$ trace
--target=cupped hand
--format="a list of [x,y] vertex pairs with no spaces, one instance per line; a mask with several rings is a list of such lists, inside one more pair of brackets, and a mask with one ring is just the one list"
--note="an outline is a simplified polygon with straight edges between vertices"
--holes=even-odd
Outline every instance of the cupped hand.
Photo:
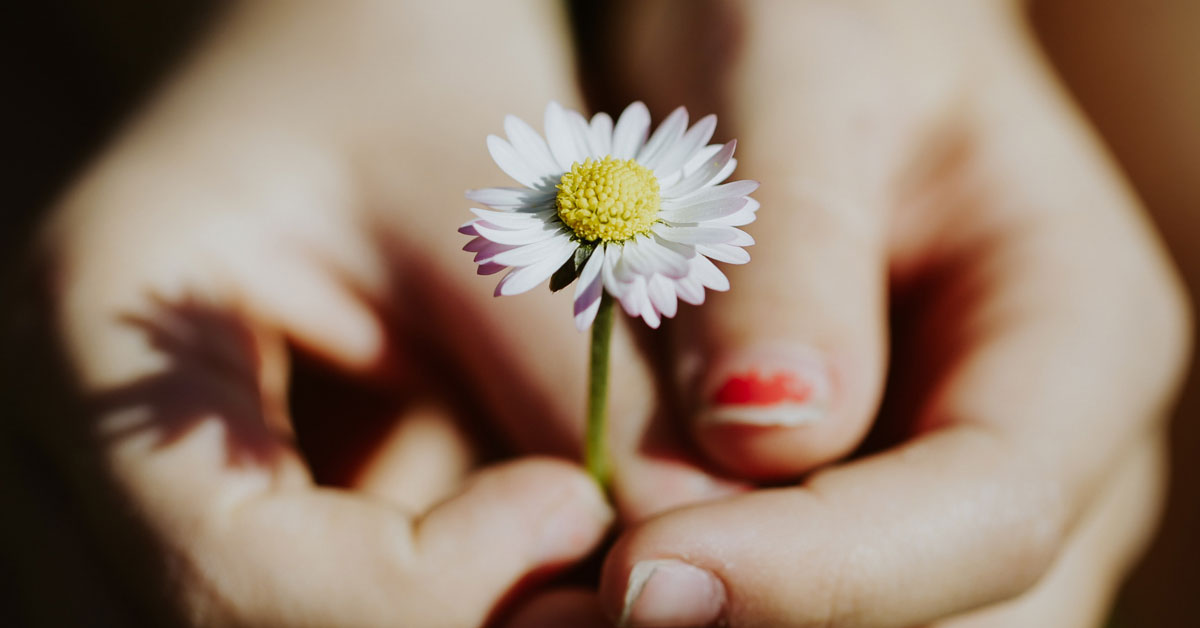
[[[689,20],[736,31],[731,55],[692,73],[687,68],[714,60],[665,34],[683,6],[634,5],[628,10],[633,38],[618,66],[630,90],[662,112],[680,102],[717,103],[723,129],[739,139],[740,176],[762,181],[751,264],[727,270],[733,289],[682,315],[675,331],[675,370],[693,438],[715,468],[737,477],[783,484],[659,514],[623,534],[607,559],[601,595],[609,615],[638,626],[907,626],[944,620],[950,626],[1096,625],[1153,526],[1161,497],[1164,422],[1186,354],[1187,316],[1175,274],[1125,183],[1039,56],[1015,3],[931,3],[925,12],[878,3],[803,2],[726,7],[720,20]],[[643,515],[660,510],[653,494],[632,487],[625,506]],[[639,435],[657,429],[637,420],[614,429]],[[679,77],[710,76],[711,84]]]
[[[549,374],[561,365],[529,361],[506,334],[505,321],[565,335],[565,352],[582,355],[583,341],[564,315],[556,328],[545,302],[492,307],[489,281],[474,278],[457,229],[466,214],[461,190],[496,176],[482,147],[491,125],[509,111],[529,112],[571,92],[561,15],[538,3],[492,9],[469,3],[400,3],[375,7],[251,5],[233,11],[187,65],[64,197],[43,231],[38,252],[41,301],[19,339],[28,350],[5,354],[17,381],[27,380],[29,424],[49,442],[107,559],[106,570],[155,622],[209,625],[481,625],[524,582],[565,568],[594,549],[613,517],[601,493],[576,464],[530,457],[479,468],[474,438],[485,414],[528,423],[541,402],[509,403],[531,368]],[[503,20],[514,40],[504,47],[450,45],[448,33],[480,42]],[[553,450],[539,428],[526,430],[529,449]],[[292,379],[296,354],[318,375]],[[58,387],[47,392],[46,360],[56,360]],[[510,67],[523,69],[520,91],[505,85]],[[375,437],[355,439],[369,423]]]

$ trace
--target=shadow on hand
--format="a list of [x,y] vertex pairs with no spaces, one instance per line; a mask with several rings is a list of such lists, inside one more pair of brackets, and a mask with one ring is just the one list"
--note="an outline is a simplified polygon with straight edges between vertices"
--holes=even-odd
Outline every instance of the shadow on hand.
[[[55,300],[44,285],[7,286],[13,298],[6,301],[0,369],[4,383],[1,405],[12,413],[0,428],[0,444],[4,449],[1,487],[5,503],[15,506],[0,521],[0,549],[4,556],[6,625],[52,626],[65,625],[116,626],[139,625],[185,625],[187,621],[177,603],[179,566],[172,563],[162,541],[113,478],[92,420],[97,408],[137,408],[144,418],[122,433],[130,436],[150,430],[163,445],[181,437],[206,408],[194,400],[167,414],[159,407],[172,397],[194,399],[175,368],[88,399],[77,394],[79,379],[57,330]],[[162,334],[163,346],[184,350],[178,338],[169,343]],[[209,321],[220,320],[213,312]]]
[[91,416],[107,417],[100,431],[105,444],[150,433],[157,448],[165,448],[179,441],[204,420],[218,420],[223,428],[227,465],[269,465],[280,454],[280,442],[288,433],[276,426],[284,426],[283,403],[263,390],[263,340],[241,316],[190,296],[173,302],[152,294],[148,313],[121,315],[120,322],[141,331],[150,349],[166,361],[160,371],[141,377],[119,387],[89,396],[85,401]]

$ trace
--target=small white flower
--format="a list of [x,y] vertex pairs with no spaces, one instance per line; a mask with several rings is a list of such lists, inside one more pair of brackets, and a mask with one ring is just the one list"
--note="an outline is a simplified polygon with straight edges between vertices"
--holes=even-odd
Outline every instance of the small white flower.
[[488,207],[471,209],[477,217],[459,230],[475,238],[463,248],[474,253],[481,275],[512,268],[497,285],[496,296],[524,293],[553,276],[552,288],[560,288],[578,277],[574,302],[575,322],[580,331],[590,327],[597,313],[603,289],[617,299],[629,316],[640,317],[651,327],[658,327],[662,316],[673,317],[679,300],[698,305],[704,302],[705,288],[721,291],[729,289],[728,279],[709,259],[741,265],[750,259],[743,247],[753,244],[753,239],[738,227],[753,222],[759,204],[748,196],[759,186],[754,180],[723,183],[737,166],[733,154],[736,142],[708,144],[716,127],[716,116],[705,116],[688,129],[688,112],[682,106],[670,114],[647,140],[651,116],[640,101],[628,106],[615,124],[607,114],[597,113],[589,123],[582,115],[551,102],[545,111],[545,139],[520,119],[510,115],[504,120],[508,141],[493,135],[487,138],[489,152],[500,168],[524,188],[484,188],[468,192],[466,197]]

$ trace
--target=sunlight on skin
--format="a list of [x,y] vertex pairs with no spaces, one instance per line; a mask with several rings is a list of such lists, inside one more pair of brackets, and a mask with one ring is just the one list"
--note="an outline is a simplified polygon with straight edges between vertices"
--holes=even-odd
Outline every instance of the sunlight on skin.
[[[685,315],[669,333],[681,345],[677,373],[658,380],[640,327],[616,326],[610,412],[618,515],[629,523],[608,560],[600,594],[553,590],[531,602],[526,618],[621,615],[630,574],[645,560],[685,560],[713,575],[724,594],[721,619],[733,625],[894,625],[930,621],[1020,596],[960,624],[1082,625],[1100,614],[1151,526],[1160,495],[1161,417],[1177,377],[1187,328],[1176,283],[1131,194],[1036,57],[1018,21],[994,4],[932,1],[936,12],[903,11],[888,2],[753,4],[737,16],[747,35],[719,93],[689,93],[663,72],[705,75],[669,49],[670,3],[629,3],[633,58],[613,57],[628,90],[660,112],[681,104],[719,102],[722,123],[741,139],[742,174],[764,181],[753,265],[729,271],[734,290]],[[509,113],[534,121],[550,99],[579,110],[564,22],[555,3],[411,2],[368,6],[250,4],[238,8],[64,198],[43,235],[56,326],[89,418],[117,504],[129,506],[167,553],[178,610],[196,623],[478,625],[528,573],[566,568],[595,550],[614,516],[577,466],[532,458],[475,471],[473,445],[452,420],[486,414],[518,451],[579,456],[587,337],[574,330],[569,293],[493,299],[494,278],[475,277],[456,227],[469,218],[464,188],[507,183],[482,148]],[[317,487],[290,431],[288,344],[348,378],[375,385],[407,367],[454,384],[397,415],[349,488]],[[702,381],[716,387],[761,346],[804,346],[804,367],[827,370],[825,419],[767,427],[680,421],[676,414],[704,408]],[[885,408],[884,417],[921,436],[876,456],[830,467],[856,448],[876,421],[885,378],[889,298],[929,288],[898,383],[912,387],[912,408]],[[808,473],[803,487],[751,490],[755,479],[790,483]],[[640,590],[674,592],[645,568]],[[354,422],[353,412],[333,409],[323,422]],[[505,46],[493,46],[495,24],[505,24]]]
[[[378,444],[352,490],[316,487],[288,426],[286,341],[350,376],[377,380],[391,363],[397,313],[405,321],[429,315],[406,289],[429,278],[402,262],[423,254],[413,239],[458,252],[457,225],[464,171],[491,172],[486,155],[472,149],[505,112],[539,108],[570,80],[563,21],[552,4],[534,2],[495,10],[451,2],[362,7],[247,5],[232,10],[204,47],[64,198],[43,235],[42,248],[50,263],[57,322],[79,389],[100,437],[114,503],[130,503],[172,567],[167,581],[178,613],[195,623],[290,624],[480,624],[516,582],[532,571],[560,569],[592,550],[612,517],[583,471],[564,463],[529,459],[466,473],[474,462],[460,435],[408,415],[398,433]],[[512,19],[514,44],[504,48],[454,46],[449,55],[439,32],[485,42],[488,27]],[[526,79],[520,92],[504,89],[504,68],[522,67]],[[411,473],[433,443],[450,455]],[[460,98],[464,89],[491,91],[491,99]],[[457,291],[470,292],[470,275],[459,270]],[[354,422],[355,416],[333,415],[325,421]]]
[[[1151,532],[1160,502],[1163,416],[1178,383],[1188,329],[1178,281],[1127,186],[1045,69],[1011,3],[938,3],[935,12],[901,11],[885,2],[720,6],[742,30],[720,94],[671,91],[661,75],[689,62],[655,34],[681,7],[625,5],[635,52],[618,71],[627,88],[661,112],[681,102],[721,102],[717,112],[739,135],[744,176],[764,181],[752,265],[729,269],[733,289],[681,321],[683,344],[702,346],[697,378],[719,386],[728,363],[765,344],[796,343],[823,352],[833,385],[826,418],[796,425],[727,427],[736,411],[725,407],[721,423],[697,422],[696,437],[707,454],[724,467],[757,477],[791,478],[816,469],[798,489],[763,491],[665,514],[624,534],[608,558],[601,597],[611,618],[620,614],[640,563],[679,558],[714,573],[728,596],[719,618],[733,625],[911,625],[1027,594],[963,624],[1089,626],[1106,611],[1116,586]],[[882,409],[913,440],[866,459],[822,468],[858,446],[875,419],[884,378],[887,286],[899,304],[920,305],[921,323],[900,343],[892,391],[909,402]],[[786,282],[762,267],[791,269]],[[679,618],[698,608],[682,603]]]

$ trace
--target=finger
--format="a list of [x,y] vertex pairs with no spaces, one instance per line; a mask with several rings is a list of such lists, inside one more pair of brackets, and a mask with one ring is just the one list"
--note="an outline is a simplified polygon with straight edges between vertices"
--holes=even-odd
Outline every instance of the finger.
[[384,354],[386,342],[383,326],[377,315],[347,280],[326,264],[290,251],[248,245],[236,261],[241,275],[242,295],[246,307],[256,318],[284,330],[292,341],[341,367],[359,371],[378,365]]
[[[1022,299],[1024,314],[1015,316],[1011,293],[999,298],[1004,320],[989,317],[985,327],[997,335],[977,341],[968,353],[956,355],[921,414],[927,434],[894,451],[816,474],[805,487],[759,492],[667,514],[629,533],[614,549],[606,566],[603,601],[615,617],[625,607],[635,626],[685,619],[697,623],[721,619],[732,624],[901,626],[918,624],[1016,596],[1034,584],[1052,562],[1123,445],[1141,434],[1170,391],[1160,380],[1142,378],[1140,366],[1131,380],[1129,365],[1147,360],[1145,343],[1114,343],[1128,315],[1153,321],[1157,315],[1143,313],[1090,319],[1084,326],[1077,317],[1047,315],[1051,312],[1091,311],[1113,301],[1101,293],[1057,297],[1038,288],[1036,301]],[[1022,257],[1040,268],[1041,278],[1022,273],[1019,294],[1037,284],[1081,286],[1082,279],[1048,273],[1043,257],[1022,246]],[[932,338],[917,339],[941,351]],[[1040,364],[1035,373],[1027,370],[1032,360]]]
[[767,208],[751,231],[759,235],[752,265],[728,269],[732,291],[713,295],[682,334],[680,363],[685,372],[685,394],[696,441],[712,461],[740,475],[763,479],[793,476],[849,453],[863,437],[877,406],[882,386],[884,358],[884,279],[881,243],[876,229],[861,226],[863,209],[813,196],[763,188],[758,198]]
[[[535,571],[546,571],[562,567],[589,554],[605,534],[613,516],[596,484],[574,465],[548,460],[527,460],[480,474],[461,495],[432,510],[416,528],[416,542],[422,561],[416,577],[428,583],[427,587],[449,606],[474,605],[476,610],[465,609],[462,625],[476,625],[519,580]],[[424,606],[428,600],[413,596],[416,605]],[[463,580],[462,573],[472,574]]]
[[742,481],[712,473],[696,451],[688,447],[687,434],[681,431],[672,406],[661,391],[665,383],[657,380],[651,364],[633,345],[630,326],[643,325],[639,319],[627,319],[614,330],[611,356],[609,404],[607,422],[615,501],[624,521],[635,522],[686,505],[720,498],[746,491],[750,486]]
[[603,535],[612,516],[593,482],[576,468],[559,462],[526,460],[481,472],[462,493],[432,510],[415,524],[387,506],[337,491],[311,490],[264,494],[242,502],[217,525],[198,530],[190,547],[202,570],[221,576],[209,583],[228,604],[233,619],[247,624],[382,625],[400,621],[413,625],[477,626],[484,622],[508,592],[531,573],[562,566],[587,554]]
[[[220,417],[199,421],[169,443],[146,443],[139,430],[118,436],[116,468],[127,496],[144,512],[153,530],[190,568],[180,576],[191,605],[187,612],[211,622],[255,625],[304,624],[387,624],[400,617],[419,625],[473,626],[481,624],[499,601],[528,574],[558,568],[587,554],[603,535],[611,516],[593,482],[578,469],[557,461],[517,463],[481,473],[463,492],[434,508],[417,523],[384,501],[366,500],[353,493],[313,488],[301,461],[285,447],[267,454],[268,436],[251,436],[255,425],[237,424],[254,405],[219,407]],[[191,381],[189,385],[208,402],[220,391]],[[242,447],[255,447],[250,455]]]
[[622,612],[632,625],[707,624],[721,619],[735,625],[818,626],[816,625],[910,626],[1018,592],[1035,578],[1056,548],[1058,532],[1043,513],[1058,511],[1056,497],[1016,487],[1036,486],[1029,472],[1000,466],[1013,453],[997,439],[967,430],[946,430],[886,456],[818,474],[810,487],[761,491],[664,515],[627,534],[610,553],[603,581],[603,601],[614,616]]
[[531,571],[563,565],[586,554],[604,533],[611,516],[594,483],[575,467],[555,461],[517,463],[481,473],[465,490],[415,521],[382,500],[368,500],[349,492],[315,488],[304,463],[287,439],[271,430],[263,415],[281,404],[264,402],[257,358],[278,353],[262,347],[281,338],[254,333],[248,320],[229,309],[194,301],[163,302],[146,314],[117,322],[132,329],[129,338],[106,345],[128,351],[96,352],[94,345],[79,349],[82,367],[99,372],[85,379],[99,382],[104,374],[140,366],[140,376],[96,391],[87,401],[97,420],[109,473],[170,556],[187,566],[174,576],[187,597],[188,613],[213,624],[386,624],[411,615],[414,624],[478,625],[507,591]]
[[[1013,597],[1033,586],[1055,560],[1122,450],[1152,430],[1172,392],[1186,328],[1166,274],[1120,195],[1112,195],[1111,174],[1099,167],[1083,177],[1070,203],[1083,202],[1090,212],[1084,224],[1062,198],[1040,186],[1019,201],[1037,209],[975,250],[955,278],[930,297],[931,318],[941,323],[914,336],[918,347],[940,358],[923,389],[931,391],[915,417],[924,434],[893,451],[815,474],[804,487],[764,491],[663,515],[628,534],[614,549],[605,568],[602,600],[614,617],[623,610],[634,626],[681,620],[753,625],[898,626],[919,624]],[[1046,127],[1034,125],[1053,163],[1090,163],[1085,154],[1050,141]],[[1025,176],[1049,165],[1028,163],[1007,164]],[[1130,325],[1155,332],[1136,338],[1127,333]]]
[[475,455],[468,437],[446,408],[436,404],[426,403],[406,410],[382,438],[358,472],[350,486],[354,490],[383,498],[411,513],[421,513],[456,492],[474,464]]
[[[851,452],[865,434],[880,398],[885,364],[887,272],[885,234],[897,177],[907,161],[906,139],[915,133],[910,113],[893,96],[892,64],[873,46],[864,46],[856,29],[835,12],[783,4],[743,10],[748,41],[731,74],[731,94],[774,94],[771,99],[734,97],[722,117],[738,130],[741,165],[737,175],[764,182],[754,196],[763,206],[747,230],[756,240],[749,265],[727,267],[731,291],[711,296],[681,335],[681,366],[693,408],[695,437],[707,455],[726,469],[755,478],[792,477]],[[780,58],[787,59],[787,80],[780,84]]]
[[940,628],[1002,628],[1012,626],[1046,626],[1087,628],[1104,624],[1124,576],[1153,534],[1157,515],[1163,507],[1165,478],[1163,446],[1158,440],[1152,440],[1137,448],[1125,462],[1114,468],[1110,476],[1110,483],[1064,549],[1055,564],[1034,588],[1017,599],[936,624]]

